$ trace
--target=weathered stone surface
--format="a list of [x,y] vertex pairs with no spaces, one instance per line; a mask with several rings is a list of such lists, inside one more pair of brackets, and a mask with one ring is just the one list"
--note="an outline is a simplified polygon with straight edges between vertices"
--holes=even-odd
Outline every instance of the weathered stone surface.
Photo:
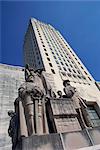
[[[83,149],[84,150],[99,150],[100,148],[100,143],[99,136],[100,130],[99,128],[95,128],[95,132],[94,129],[91,129],[92,134],[94,134],[94,135],[89,134],[90,130],[89,132],[90,129],[78,131],[63,133],[57,133],[41,135],[33,135],[29,137],[25,138],[25,137],[21,139],[16,148],[16,150],[77,150],[75,149],[79,150]],[[93,138],[95,137],[98,138],[98,145],[94,145],[96,144],[92,142]],[[91,136],[95,136],[93,137]]]
[[17,97],[18,96],[17,92],[19,87],[22,82],[23,84],[24,78],[24,72],[22,71],[22,67],[17,67],[8,65],[0,64],[0,150],[11,150],[11,140],[9,136],[8,137],[8,133],[9,121],[10,119],[7,113],[9,110],[13,109],[14,105],[14,101]]
[[[53,126],[54,131],[59,133],[73,131],[81,130],[81,127],[78,121],[77,117],[77,113],[74,107],[73,101],[71,99],[67,98],[64,98],[60,99],[49,99],[51,100],[47,102],[47,106],[48,118],[48,122],[52,122],[51,123]],[[52,130],[51,132],[53,132]]]
[[[59,134],[51,134],[47,135],[43,135],[37,136],[37,135],[22,139],[22,150],[63,150],[63,147],[60,136]],[[18,148],[16,149],[18,150]]]
[[98,127],[96,128],[90,129],[89,131],[90,135],[92,138],[94,145],[99,144],[100,144],[100,127]]
[[85,131],[77,131],[75,132],[63,133],[62,136],[64,141],[65,147],[66,149],[70,149],[68,148],[72,149],[76,149],[84,147],[88,147],[91,146],[90,140]]

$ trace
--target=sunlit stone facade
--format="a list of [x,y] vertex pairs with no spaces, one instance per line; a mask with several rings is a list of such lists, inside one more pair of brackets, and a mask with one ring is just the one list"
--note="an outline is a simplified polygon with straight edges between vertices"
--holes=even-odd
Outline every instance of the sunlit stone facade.
[[8,111],[11,110],[13,110],[14,106],[14,102],[18,95],[18,89],[20,85],[24,80],[24,72],[22,71],[22,67],[12,66],[10,65],[0,64],[0,150],[11,150],[11,139],[8,135],[9,119],[10,119],[8,115]]

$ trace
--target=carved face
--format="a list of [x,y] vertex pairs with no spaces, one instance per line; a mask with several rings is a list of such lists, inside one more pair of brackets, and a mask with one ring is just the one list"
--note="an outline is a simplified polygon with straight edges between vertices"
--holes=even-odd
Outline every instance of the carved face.
[[34,75],[33,77],[32,75],[28,77],[28,81],[31,82],[35,81],[34,80]]
[[70,82],[65,82],[64,85],[66,87],[70,85]]
[[63,81],[64,88],[65,87],[67,86],[70,85],[70,81],[68,80],[67,80]]
[[70,82],[66,82],[65,85],[66,86],[70,85]]
[[9,112],[8,110],[8,115],[11,117],[13,117],[15,113],[11,110]]
[[60,91],[59,91],[56,93],[60,96],[62,96],[62,92]]

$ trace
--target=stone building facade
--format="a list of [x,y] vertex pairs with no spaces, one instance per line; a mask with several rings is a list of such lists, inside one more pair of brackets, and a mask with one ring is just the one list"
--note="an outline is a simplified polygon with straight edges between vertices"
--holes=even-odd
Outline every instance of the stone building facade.
[[23,68],[21,67],[8,65],[4,64],[0,64],[0,150],[11,150],[12,145],[11,140],[11,139],[8,135],[9,119],[10,119],[7,113],[8,113],[9,110],[12,109],[14,110],[14,102],[16,98],[18,95],[18,89],[20,85],[20,84],[24,82],[24,72],[22,70]]

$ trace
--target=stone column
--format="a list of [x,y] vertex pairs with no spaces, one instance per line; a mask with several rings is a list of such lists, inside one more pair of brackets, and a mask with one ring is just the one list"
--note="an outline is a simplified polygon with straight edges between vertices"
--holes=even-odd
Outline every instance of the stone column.
[[43,122],[43,133],[48,133],[48,129],[47,120],[46,114],[45,103],[45,96],[42,100],[42,116],[43,120],[42,118]]
[[39,99],[37,98],[34,99],[35,109],[34,107],[35,113],[35,131],[37,135],[39,133],[38,122],[38,103]]
[[39,100],[38,107],[38,126],[39,132],[37,133],[41,135],[42,133],[43,135],[43,128],[42,115],[42,105],[41,100]]
[[32,99],[31,95],[26,93],[23,101],[24,113],[25,113],[27,128],[29,137],[30,136],[33,134],[35,134],[34,120],[34,116],[35,118],[34,113],[34,103],[35,103]]
[[19,116],[20,130],[20,136],[22,136],[27,137],[28,135],[28,133],[26,123],[24,112],[23,106],[21,101],[19,101]]

